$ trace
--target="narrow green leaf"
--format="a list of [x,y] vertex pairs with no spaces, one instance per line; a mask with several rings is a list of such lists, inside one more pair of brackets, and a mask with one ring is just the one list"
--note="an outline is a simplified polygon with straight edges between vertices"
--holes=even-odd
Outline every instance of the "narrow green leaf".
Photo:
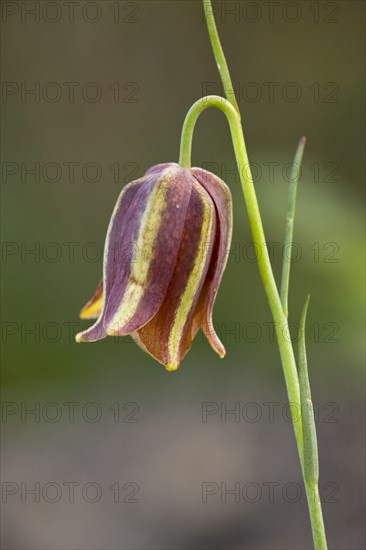
[[299,330],[298,349],[300,396],[301,406],[301,414],[303,433],[303,457],[304,477],[307,483],[313,485],[318,483],[319,473],[318,453],[316,431],[314,416],[314,412],[312,400],[308,373],[306,349],[305,338],[305,329],[307,312],[310,296],[308,296],[305,302],[301,318]]
[[284,313],[287,318],[288,315],[288,293],[292,250],[293,234],[296,200],[298,182],[301,171],[301,165],[306,141],[306,137],[302,137],[299,142],[292,167],[288,197],[288,207],[286,221],[283,261],[281,285],[281,301]]

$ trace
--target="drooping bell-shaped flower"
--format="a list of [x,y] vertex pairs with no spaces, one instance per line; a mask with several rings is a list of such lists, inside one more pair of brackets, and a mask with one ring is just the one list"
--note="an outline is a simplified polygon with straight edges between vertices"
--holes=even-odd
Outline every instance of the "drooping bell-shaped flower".
[[93,297],[82,310],[80,316],[84,319],[97,319],[94,325],[76,336],[77,342],[90,342],[104,338],[108,335],[121,336],[130,334],[136,342],[169,370],[176,370],[201,326],[213,348],[222,358],[225,354],[225,349],[215,332],[212,321],[212,311],[216,295],[226,263],[232,232],[232,207],[230,191],[224,182],[213,174],[198,168],[186,169],[172,163],[151,167],[142,178],[127,185],[120,194],[110,222],[105,243],[103,276]]

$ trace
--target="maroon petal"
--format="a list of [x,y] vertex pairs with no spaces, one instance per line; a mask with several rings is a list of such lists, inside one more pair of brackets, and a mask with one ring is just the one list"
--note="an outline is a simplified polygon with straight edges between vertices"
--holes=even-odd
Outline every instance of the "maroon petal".
[[178,368],[181,361],[185,354],[191,346],[192,338],[191,324],[209,266],[211,257],[212,243],[215,233],[216,218],[214,206],[210,197],[202,187],[193,179],[192,190],[175,270],[165,298],[158,312],[147,324],[132,335],[145,351],[149,353],[166,366],[167,370],[174,370]]
[[163,170],[169,167],[172,167],[179,168],[179,165],[176,163],[161,163],[151,167],[145,172],[145,176],[154,174],[159,173]]
[[197,180],[211,196],[214,203],[218,219],[218,225],[217,234],[213,251],[211,264],[204,288],[201,294],[200,302],[197,307],[195,323],[196,326],[200,323],[213,349],[222,357],[225,355],[225,349],[217,335],[214,328],[212,318],[213,308],[217,293],[227,261],[231,241],[233,220],[232,219],[232,200],[230,191],[227,185],[219,178],[215,175],[207,171],[200,168],[193,168],[192,173]]
[[[123,251],[127,256],[130,247],[124,250],[126,244],[121,246],[119,251],[115,250],[115,246],[118,236],[123,234],[127,217],[128,210],[137,194],[144,184],[148,184],[151,179],[145,177],[141,179],[133,182],[124,187],[119,196],[110,221],[105,244],[104,255],[103,282],[102,286],[103,292],[103,306],[99,316],[95,324],[85,331],[76,335],[76,342],[95,341],[106,337],[107,333],[104,327],[104,314],[106,302],[106,295],[108,300],[111,287],[112,287],[114,274],[112,269],[106,269],[118,261],[118,255],[122,256]],[[107,294],[105,290],[107,287]]]
[[145,176],[126,210],[117,207],[111,221],[106,242],[104,280],[105,297],[103,310],[96,324],[78,338],[83,341],[98,339],[107,335],[124,335],[136,330],[148,322],[156,313],[164,298],[175,267],[180,240],[182,235],[191,188],[191,176],[188,170],[164,165],[160,171]]

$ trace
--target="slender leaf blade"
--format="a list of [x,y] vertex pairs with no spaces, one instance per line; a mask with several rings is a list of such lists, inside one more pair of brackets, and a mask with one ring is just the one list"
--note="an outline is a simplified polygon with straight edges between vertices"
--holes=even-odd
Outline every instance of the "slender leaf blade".
[[302,160],[306,142],[306,138],[302,137],[299,142],[295,155],[291,173],[288,197],[288,208],[287,212],[284,245],[283,264],[282,268],[281,291],[281,302],[286,318],[288,315],[288,295],[291,261],[294,223],[297,191],[299,178],[300,177]]
[[301,414],[303,433],[303,463],[305,480],[312,485],[318,483],[319,473],[318,450],[314,414],[307,363],[307,359],[305,337],[305,332],[306,318],[310,296],[308,296],[305,303],[300,321],[298,345],[299,377],[301,409]]

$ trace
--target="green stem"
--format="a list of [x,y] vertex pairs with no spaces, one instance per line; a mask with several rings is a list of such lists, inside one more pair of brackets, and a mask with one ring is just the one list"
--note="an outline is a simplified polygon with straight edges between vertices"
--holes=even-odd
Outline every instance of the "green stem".
[[[180,158],[179,162],[181,166],[187,168],[191,168],[191,155],[193,135],[197,119],[204,110],[211,107],[217,108],[225,114],[229,124],[243,192],[245,200],[260,272],[265,291],[275,324],[276,333],[293,421],[295,435],[302,471],[304,476],[304,449],[302,423],[299,418],[301,407],[300,391],[296,364],[292,346],[287,318],[284,312],[272,270],[256,195],[253,182],[242,128],[239,115],[230,102],[220,96],[207,96],[197,101],[188,112],[183,125],[181,143]],[[317,484],[313,485],[305,480],[305,485],[312,527],[315,550],[326,550],[326,541],[321,506]]]
[[193,134],[198,117],[206,108],[213,107],[217,108],[224,112],[229,124],[247,210],[260,272],[266,295],[275,323],[275,328],[283,366],[288,395],[294,421],[294,429],[301,463],[303,458],[303,447],[302,426],[299,420],[299,413],[301,409],[299,385],[295,359],[289,335],[289,329],[287,319],[284,313],[272,270],[258,204],[251,173],[240,119],[237,112],[230,102],[219,96],[208,96],[197,101],[190,109],[185,119],[182,132],[180,159],[180,165],[187,168],[191,167],[191,153]]
[[309,301],[310,297],[308,296],[305,302],[300,322],[298,344],[298,355],[301,409],[301,416],[303,431],[304,452],[303,461],[303,472],[314,541],[316,548],[326,549],[327,545],[318,486],[319,472],[319,467],[317,441],[314,413],[308,371],[305,337],[306,319]]
[[[303,423],[298,414],[301,409],[300,387],[287,319],[287,300],[289,276],[289,266],[285,268],[282,280],[282,302],[277,288],[270,261],[258,204],[250,168],[239,111],[227,64],[218,34],[212,9],[211,0],[203,0],[203,4],[211,43],[213,51],[227,99],[216,96],[208,96],[197,101],[190,109],[185,119],[182,131],[180,158],[180,165],[187,168],[191,167],[191,154],[193,134],[198,117],[206,108],[213,107],[217,108],[224,112],[229,124],[247,210],[261,276],[267,298],[275,324],[276,333],[293,421],[296,441],[305,485],[312,528],[315,550],[326,550],[327,546],[321,506],[317,482],[313,483],[312,479],[306,479],[304,464],[304,446]],[[289,223],[287,224],[285,242],[292,240],[297,181],[290,187],[289,212]],[[298,154],[301,161],[304,143],[300,143]],[[313,466],[317,461],[317,457],[313,457]]]
[[240,113],[230,75],[227,63],[221,44],[216,25],[211,2],[210,0],[203,0],[203,4],[206,21],[215,59],[221,79],[226,97],[233,106],[239,115],[240,117]]
[[322,510],[321,502],[319,492],[318,483],[314,484],[306,483],[305,485],[309,512],[311,523],[314,546],[315,550],[327,550],[327,544],[324,524]]

